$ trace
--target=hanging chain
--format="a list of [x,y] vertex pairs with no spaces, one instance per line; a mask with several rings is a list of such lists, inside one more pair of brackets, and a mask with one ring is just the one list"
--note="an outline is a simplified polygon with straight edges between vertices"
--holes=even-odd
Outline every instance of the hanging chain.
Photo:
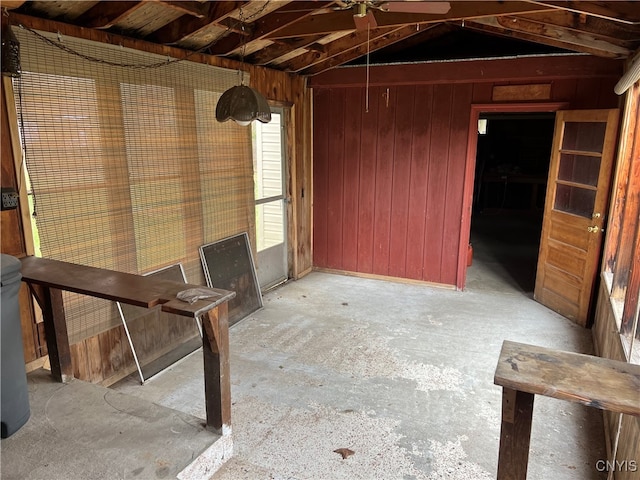
[[[100,63],[110,66],[137,69],[151,69],[158,68],[186,60],[196,54],[202,53],[217,43],[218,39],[197,50],[191,51],[181,58],[169,58],[165,60],[149,64],[126,63],[114,62],[91,56],[77,51],[69,47],[62,42],[60,33],[58,33],[58,41],[53,40],[28,27],[20,24],[19,27],[29,32],[45,43],[55,47],[65,52],[91,62]],[[239,21],[242,32],[242,43],[241,62],[244,62],[244,56],[246,47],[245,30],[245,22],[254,18],[263,12],[272,0],[266,0],[261,8],[245,19],[243,18],[242,5],[240,8]],[[219,38],[223,38],[233,27],[237,27],[237,23],[234,25],[229,25],[224,33]]]

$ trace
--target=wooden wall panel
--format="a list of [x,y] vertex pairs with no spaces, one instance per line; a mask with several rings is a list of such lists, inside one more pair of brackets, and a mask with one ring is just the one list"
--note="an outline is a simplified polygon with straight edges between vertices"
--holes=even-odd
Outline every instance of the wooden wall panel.
[[331,102],[329,108],[329,118],[333,119],[334,128],[331,133],[328,148],[328,174],[326,207],[327,211],[327,244],[328,260],[327,267],[332,268],[338,268],[342,265],[343,235],[343,229],[351,226],[344,226],[343,219],[344,164],[345,160],[345,112],[348,108],[345,104],[348,98],[345,91],[332,92]]
[[453,93],[453,85],[436,85],[434,89],[434,98],[432,115],[431,142],[429,152],[429,172],[427,192],[427,228],[425,234],[425,257],[423,258],[424,272],[423,280],[441,283],[442,265],[442,251],[445,240],[443,234],[448,200],[446,191],[447,170],[449,162],[449,141],[451,114],[451,105]]
[[412,233],[408,231],[409,190],[411,171],[411,160],[413,133],[415,94],[415,87],[398,88],[396,99],[396,110],[392,178],[392,187],[391,216],[389,244],[390,251],[388,275],[395,277],[406,277],[407,242]]
[[[316,198],[320,198],[324,202],[328,197],[329,167],[329,129],[324,129],[314,132],[314,157],[326,159],[328,161],[314,162],[313,168],[314,188],[314,194]],[[313,250],[314,258],[323,265],[327,265],[327,232],[328,228],[327,223],[327,207],[314,212],[314,243]],[[331,90],[324,90],[316,93],[316,101],[314,114],[323,118],[329,118],[329,106],[331,103]]]
[[[364,113],[365,86],[357,84],[356,76],[350,72],[348,77],[328,76],[318,82],[314,76],[314,148],[315,189],[314,204],[314,266],[321,268],[417,280],[460,287],[464,270],[459,268],[461,255],[466,255],[466,245],[461,245],[465,202],[464,191],[471,108],[472,104],[492,104],[493,85],[550,84],[552,101],[566,103],[566,109],[613,108],[619,103],[611,87],[618,75],[619,63],[598,62],[593,75],[576,76],[572,71],[588,72],[588,64],[572,59],[566,70],[554,60],[551,74],[542,81],[539,77],[522,78],[521,71],[534,70],[540,61],[532,59],[527,63],[521,59],[513,62],[518,68],[508,68],[505,60],[496,72],[500,77],[467,82],[461,81],[459,68],[454,64],[439,65],[433,83],[422,78],[413,85],[406,79],[385,86],[379,82],[369,88],[370,112]],[[337,85],[328,85],[329,78],[334,78]],[[611,65],[611,71],[606,74],[606,65]],[[356,121],[360,108],[361,122]],[[513,80],[506,78],[510,70]],[[396,74],[389,70],[390,79]],[[455,73],[446,73],[447,67]]]
[[566,100],[575,98],[576,88],[578,81],[576,78],[571,78],[569,79],[564,79],[556,80],[552,81],[552,101],[559,102],[564,101],[568,101]]
[[344,139],[343,180],[341,184],[343,191],[343,210],[342,215],[344,227],[342,234],[342,244],[343,250],[342,255],[344,268],[352,271],[357,269],[358,214],[359,196],[359,162],[351,160],[360,158],[360,151],[361,139],[359,135],[350,135],[349,132],[362,132],[362,97],[358,95],[347,95],[346,104],[344,129],[346,134]]
[[486,104],[492,102],[492,93],[494,84],[490,82],[486,83],[476,83],[472,84],[473,91],[472,102],[478,104]]
[[[595,322],[593,326],[593,337],[596,354],[602,357],[625,362],[626,358],[618,330],[617,324],[606,285],[601,281],[598,293]],[[618,446],[617,460],[634,460],[638,463],[638,447],[640,440],[640,417],[623,416]],[[611,450],[616,438],[618,426],[618,415],[604,411],[605,430],[609,452],[609,459],[611,459]],[[630,480],[639,478],[637,468],[636,471],[622,470],[615,473],[615,480]]]
[[[1,170],[0,177],[3,187],[18,189],[18,184],[10,132],[9,127],[9,117],[8,106],[5,98],[7,94],[5,87],[5,82],[11,82],[7,77],[2,77],[1,108],[1,124],[2,138],[1,161]],[[2,226],[1,233],[1,248],[3,253],[17,257],[21,257],[26,255],[26,246],[24,240],[24,236],[17,232],[22,232],[22,226],[20,209],[0,211]]]
[[[362,123],[360,139],[360,149],[358,199],[358,229],[356,233],[357,257],[357,271],[365,273],[373,273],[375,202],[377,194],[376,183],[377,159],[378,140],[376,119],[380,101],[381,89],[375,89],[369,97],[369,112],[362,110]],[[364,98],[364,91],[359,97]]]
[[428,152],[431,139],[433,96],[433,86],[417,86],[415,90],[415,107],[413,113],[412,148],[411,155],[410,176],[407,189],[409,198],[407,225],[408,236],[406,260],[406,278],[422,281],[424,273],[424,266],[423,262],[425,249],[425,233],[429,227],[426,216],[427,204],[427,194],[429,174]]
[[[386,93],[388,100],[378,102],[377,118],[372,119],[377,122],[378,128],[376,135],[378,137],[377,150],[376,191],[375,200],[373,273],[387,276],[389,272],[391,209],[393,194],[393,162],[397,89],[391,88]],[[371,94],[382,95],[382,89],[374,89]],[[370,137],[364,141],[371,141]]]
[[463,194],[464,182],[459,181],[465,176],[466,152],[467,139],[469,134],[469,118],[468,109],[472,96],[472,85],[455,85],[451,109],[452,115],[450,126],[449,149],[449,158],[447,176],[447,198],[444,229],[443,234],[444,241],[442,259],[442,271],[439,283],[455,285],[457,280],[456,270],[460,248],[460,229],[463,205]]
[[[2,77],[0,97],[1,98],[0,111],[1,126],[0,177],[2,187],[10,187],[22,192],[20,203],[25,202],[24,185],[18,180],[19,176],[16,171],[16,164],[14,156],[14,144],[16,140],[12,135],[11,121],[14,121],[13,130],[17,129],[15,110],[13,104],[11,80],[7,77]],[[19,294],[20,317],[25,363],[30,363],[45,355],[47,350],[43,347],[45,340],[44,336],[39,333],[30,293],[26,284],[21,287]],[[28,254],[23,226],[21,208],[0,212],[0,252],[20,258]]]

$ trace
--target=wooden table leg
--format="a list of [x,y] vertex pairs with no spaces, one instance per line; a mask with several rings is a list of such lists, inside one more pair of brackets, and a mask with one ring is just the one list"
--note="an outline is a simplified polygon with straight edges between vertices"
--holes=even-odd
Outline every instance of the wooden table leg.
[[204,375],[206,410],[206,426],[213,429],[218,433],[222,435],[230,432],[231,424],[231,388],[229,362],[229,343],[228,304],[224,303],[209,311],[202,319],[204,333],[203,338]]
[[498,480],[526,480],[534,397],[532,394],[503,387],[502,404],[502,419],[497,476]]
[[48,353],[51,370],[52,375],[56,381],[65,382],[73,377],[73,370],[63,302],[61,290],[30,284],[29,286],[33,294],[42,310]]

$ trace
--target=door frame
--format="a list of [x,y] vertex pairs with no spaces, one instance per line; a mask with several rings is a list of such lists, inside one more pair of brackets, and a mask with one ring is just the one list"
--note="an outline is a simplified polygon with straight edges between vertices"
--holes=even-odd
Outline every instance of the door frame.
[[463,189],[463,197],[457,271],[456,289],[460,290],[464,289],[466,283],[467,257],[470,234],[474,187],[475,183],[475,173],[478,135],[477,126],[479,118],[482,113],[517,113],[556,112],[567,108],[570,105],[566,102],[524,103],[492,104],[472,104],[471,106]]
[[[291,108],[287,105],[277,102],[269,102],[272,113],[276,113],[280,115],[281,172],[282,180],[282,198],[283,232],[284,256],[283,260],[284,272],[284,278],[280,281],[265,287],[265,291],[281,284],[287,281],[292,277],[291,273],[292,269],[292,253],[291,237],[290,233],[291,229],[291,195],[289,191],[291,166],[288,140],[289,136],[289,126],[291,119]],[[280,196],[274,197],[266,197],[262,199],[254,199],[254,206],[263,205],[272,201]],[[256,261],[259,254],[256,247]],[[257,224],[256,226],[256,237],[257,235]]]

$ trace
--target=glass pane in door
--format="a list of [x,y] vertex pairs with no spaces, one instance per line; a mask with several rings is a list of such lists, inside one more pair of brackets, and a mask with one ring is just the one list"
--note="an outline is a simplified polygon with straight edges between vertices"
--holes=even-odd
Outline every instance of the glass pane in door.
[[556,196],[554,206],[554,210],[560,211],[588,218],[592,217],[593,210],[597,191],[573,186],[558,184],[556,190]]
[[255,128],[254,157],[255,195],[256,201],[267,198],[279,196],[283,196],[283,176],[282,153],[281,131],[280,124],[280,115],[272,112],[272,121],[267,124],[261,124],[256,122]]
[[284,242],[284,221],[283,200],[279,199],[268,203],[256,205],[256,222],[257,250],[260,251]]
[[602,153],[603,149],[605,135],[607,124],[606,122],[566,122],[564,126],[564,133],[561,150],[569,150],[585,152]]
[[563,153],[560,157],[558,176],[559,180],[596,187],[598,181],[601,157],[597,156],[589,156],[574,154],[569,154]]

